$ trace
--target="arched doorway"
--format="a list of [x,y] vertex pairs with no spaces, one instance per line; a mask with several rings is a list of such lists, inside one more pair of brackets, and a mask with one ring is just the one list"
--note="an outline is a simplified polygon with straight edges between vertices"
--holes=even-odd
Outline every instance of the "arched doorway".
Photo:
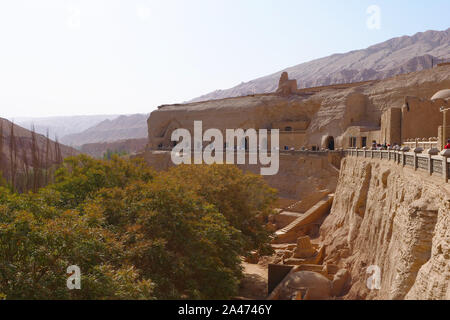
[[326,138],[326,144],[325,144],[327,149],[330,150],[335,150],[335,146],[334,137],[330,136]]

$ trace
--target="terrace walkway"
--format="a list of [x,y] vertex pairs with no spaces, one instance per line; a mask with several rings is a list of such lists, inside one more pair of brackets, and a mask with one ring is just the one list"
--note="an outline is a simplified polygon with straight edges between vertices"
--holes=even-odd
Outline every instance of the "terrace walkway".
[[406,167],[410,167],[411,169],[428,172],[428,175],[442,178],[447,184],[450,178],[450,158],[446,156],[434,155],[418,152],[411,152],[391,150],[377,150],[355,149],[349,149],[345,151],[345,155],[348,156],[366,158],[378,159],[390,161],[400,166]]

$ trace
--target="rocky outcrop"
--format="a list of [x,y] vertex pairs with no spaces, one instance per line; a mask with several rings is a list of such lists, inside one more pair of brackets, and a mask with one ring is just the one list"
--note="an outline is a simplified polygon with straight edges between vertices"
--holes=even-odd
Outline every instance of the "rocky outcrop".
[[277,94],[288,95],[296,92],[298,87],[297,80],[290,80],[287,72],[283,72],[280,78],[278,88],[276,92]]
[[[321,243],[326,246],[325,263],[332,263],[351,272],[352,286],[345,298],[352,299],[449,299],[450,276],[450,188],[438,179],[430,177],[425,174],[384,161],[371,159],[357,159],[348,157],[343,160],[334,202],[330,214],[321,227]],[[379,268],[381,278],[380,287],[369,289],[366,283],[373,269],[372,265]]]
[[338,270],[334,276],[327,276],[318,271],[303,270],[306,265],[302,265],[291,270],[291,271],[269,295],[268,300],[326,300],[335,299],[347,291],[351,280],[350,274],[347,270],[343,269]]
[[327,300],[332,298],[332,282],[324,276],[318,273],[310,271],[300,271],[298,272],[292,272],[286,276],[286,277],[272,293],[269,297],[269,300]]

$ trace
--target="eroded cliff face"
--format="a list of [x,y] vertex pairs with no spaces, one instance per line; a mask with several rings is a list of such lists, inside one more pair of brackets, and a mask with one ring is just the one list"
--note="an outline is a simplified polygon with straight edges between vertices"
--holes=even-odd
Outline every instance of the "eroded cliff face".
[[427,70],[397,76],[384,80],[348,85],[340,85],[305,90],[300,94],[281,96],[276,94],[254,95],[249,96],[183,104],[162,106],[157,110],[152,112],[148,120],[148,126],[149,148],[155,150],[161,143],[165,148],[171,145],[171,134],[175,129],[183,128],[193,132],[194,121],[203,121],[203,129],[216,128],[223,132],[227,129],[241,128],[246,129],[251,128],[262,129],[277,128],[284,130],[280,124],[287,121],[305,123],[304,138],[304,146],[309,147],[315,145],[324,147],[323,137],[333,136],[336,140],[336,147],[343,147],[342,141],[345,131],[351,126],[367,126],[379,130],[381,114],[388,109],[394,107],[400,108],[404,105],[406,96],[410,96],[430,99],[437,91],[450,88],[450,66],[443,66]]
[[[339,173],[337,169],[330,164],[330,160],[326,157],[322,156],[306,155],[302,156],[288,155],[281,154],[279,160],[280,164],[278,173],[275,175],[263,177],[271,187],[277,189],[279,197],[293,199],[302,199],[323,190],[327,190],[332,193],[336,189]],[[260,174],[260,165],[246,165],[238,165],[242,170]]]
[[[435,177],[431,178],[424,173],[401,167],[391,162],[347,157],[343,160],[334,203],[330,213],[321,228],[321,242],[326,245],[326,255],[325,262],[337,264],[341,267],[350,270],[352,277],[352,288],[345,298],[352,299],[450,299],[450,187]],[[381,272],[381,286],[379,290],[370,290],[366,284],[369,277],[368,268],[373,265],[378,266]]]

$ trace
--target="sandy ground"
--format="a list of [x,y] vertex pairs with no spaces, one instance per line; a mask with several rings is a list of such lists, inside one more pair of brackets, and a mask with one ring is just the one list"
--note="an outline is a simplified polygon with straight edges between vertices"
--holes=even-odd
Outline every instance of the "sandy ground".
[[254,274],[259,276],[267,281],[268,277],[268,271],[267,267],[265,267],[259,264],[251,264],[244,262],[243,265],[245,274]]
[[243,261],[244,277],[241,282],[239,295],[244,298],[249,299],[265,299],[267,296],[267,287],[268,271],[267,266],[263,266],[258,264],[251,264]]

